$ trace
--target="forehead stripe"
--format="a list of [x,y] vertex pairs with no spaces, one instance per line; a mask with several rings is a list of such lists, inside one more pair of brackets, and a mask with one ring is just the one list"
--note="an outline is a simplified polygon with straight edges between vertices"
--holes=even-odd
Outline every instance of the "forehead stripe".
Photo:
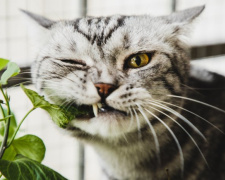
[[[115,25],[111,27],[107,27],[110,26],[110,20],[115,21],[115,19],[108,17],[105,19],[104,28],[102,28],[102,32],[98,33],[94,32],[92,32],[91,27],[93,20],[94,19],[88,19],[87,22],[86,19],[78,19],[73,23],[74,29],[74,30],[82,35],[92,44],[94,44],[94,42],[96,42],[98,46],[102,45],[103,41],[105,44],[109,38],[110,39],[113,33],[120,27],[124,25],[124,21],[126,17],[127,16],[121,16],[117,18],[116,21]],[[88,26],[88,33],[85,32],[80,29],[80,24],[82,20],[84,22],[85,20]],[[96,27],[100,26],[101,20],[100,22],[100,18],[96,18],[99,20],[96,22],[95,21]],[[106,33],[105,35],[104,31],[106,28],[108,31],[107,35]]]

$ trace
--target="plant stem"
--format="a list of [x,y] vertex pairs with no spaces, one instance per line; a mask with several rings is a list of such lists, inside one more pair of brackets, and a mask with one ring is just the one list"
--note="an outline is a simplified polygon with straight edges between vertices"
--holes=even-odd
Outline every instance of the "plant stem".
[[[4,136],[0,149],[0,159],[1,159],[3,155],[5,150],[7,147],[7,143],[9,132],[10,122],[11,118],[8,118],[6,121],[5,130],[4,128],[5,132],[4,130]],[[0,85],[0,89],[3,95],[6,102],[7,110],[7,116],[11,115],[11,112],[8,98],[4,92],[1,86]]]
[[3,119],[4,118],[6,117],[3,109],[2,104],[0,104],[0,108]]
[[13,135],[10,141],[7,146],[7,148],[11,145],[16,136],[17,133],[20,128],[20,127],[24,121],[31,112],[36,109],[34,106],[33,108],[29,110],[20,122],[19,125],[18,125],[16,130]]
[[0,121],[4,121],[11,117],[13,117],[13,115],[10,115],[5,117],[1,119],[0,120]]

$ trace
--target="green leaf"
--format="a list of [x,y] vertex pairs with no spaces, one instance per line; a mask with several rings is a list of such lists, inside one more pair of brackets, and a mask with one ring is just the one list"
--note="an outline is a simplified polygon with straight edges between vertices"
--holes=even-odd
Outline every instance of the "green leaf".
[[4,84],[3,85],[7,84],[8,79],[14,76],[15,76],[20,73],[20,69],[17,64],[13,62],[9,62],[7,65],[7,67],[6,71],[2,74],[0,82],[0,84]]
[[25,88],[22,84],[20,85],[23,90],[28,97],[31,101],[34,107],[37,108],[48,107],[52,105],[47,101],[45,100],[43,96],[38,95],[38,93],[32,90]]
[[0,59],[0,70],[1,70],[8,64],[9,60],[8,60],[1,58]]
[[52,104],[51,104],[43,98],[45,97],[38,95],[35,91],[25,88],[21,83],[21,87],[32,103],[35,108],[41,108],[47,111],[51,117],[54,122],[60,127],[65,128],[70,121],[75,118],[76,113],[77,115],[77,110],[75,109],[70,108],[68,109]]
[[17,155],[20,154],[29,158],[36,161],[40,162],[44,159],[46,148],[45,150],[45,146],[43,142],[39,137],[32,135],[26,135],[24,136],[14,140],[10,146],[6,149],[2,158],[2,159],[7,160],[14,160]]
[[10,147],[6,149],[3,155],[2,159],[6,160],[10,160],[10,161],[14,160],[17,154],[16,150],[12,144]]
[[0,161],[0,170],[3,175],[9,180],[66,180],[66,178],[61,175],[53,170],[43,165],[38,162],[19,155],[16,159],[15,161],[1,160]]

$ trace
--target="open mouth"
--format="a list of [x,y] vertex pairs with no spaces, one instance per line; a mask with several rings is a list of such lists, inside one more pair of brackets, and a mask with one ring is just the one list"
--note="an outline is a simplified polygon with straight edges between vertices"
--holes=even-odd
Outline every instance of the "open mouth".
[[88,118],[90,119],[96,117],[97,117],[101,114],[114,113],[119,113],[123,115],[127,116],[127,113],[126,112],[115,109],[109,106],[104,103],[98,103],[88,106],[89,105],[84,105],[77,107],[75,104],[74,106],[80,113],[76,115],[76,117],[81,119],[86,118],[84,119]]

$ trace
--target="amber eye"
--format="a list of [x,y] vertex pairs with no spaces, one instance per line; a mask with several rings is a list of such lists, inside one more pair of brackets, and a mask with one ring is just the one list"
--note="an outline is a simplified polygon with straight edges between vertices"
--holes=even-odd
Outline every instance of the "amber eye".
[[139,54],[132,56],[129,60],[128,58],[127,64],[128,68],[139,68],[144,66],[148,64],[151,59],[151,55],[150,54],[142,53],[144,54]]

